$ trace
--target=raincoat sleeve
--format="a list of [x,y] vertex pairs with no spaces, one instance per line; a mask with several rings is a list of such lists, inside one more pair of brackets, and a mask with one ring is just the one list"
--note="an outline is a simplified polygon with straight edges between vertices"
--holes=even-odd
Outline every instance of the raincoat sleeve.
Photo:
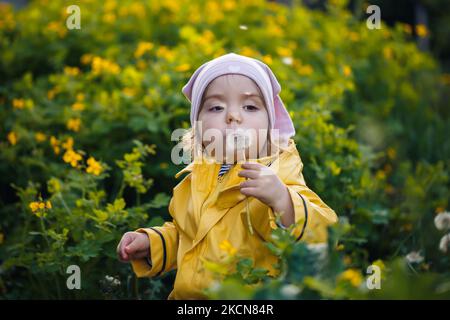
[[[290,194],[294,209],[295,220],[294,227],[291,232],[299,242],[301,240],[310,243],[322,243],[327,241],[327,227],[332,224],[336,223],[338,220],[336,213],[322,201],[318,195],[311,190],[305,185],[286,185],[287,188]],[[281,227],[275,223],[275,215],[273,209],[268,206],[270,225],[272,229]]]
[[[179,239],[177,227],[175,220],[171,222],[165,222],[162,226],[156,227],[140,228],[135,231],[145,233],[148,235],[150,244],[149,257],[147,258],[131,260],[131,263],[133,270],[137,277],[155,277],[176,268],[177,264],[178,241]],[[172,198],[169,205],[169,211],[173,217],[172,209],[173,198]]]
[[[302,172],[303,165],[301,165],[294,174],[297,178],[294,180],[284,181],[290,195],[294,209],[295,220],[294,227],[290,233],[299,241],[304,241],[310,243],[322,243],[327,241],[327,227],[337,222],[338,218],[334,210],[333,210],[321,200],[319,196],[306,186]],[[262,233],[261,235],[266,241],[270,241],[270,235],[273,229],[284,227],[276,222],[276,218],[275,213],[271,207],[268,207],[268,223],[259,222],[262,227],[259,228]]]

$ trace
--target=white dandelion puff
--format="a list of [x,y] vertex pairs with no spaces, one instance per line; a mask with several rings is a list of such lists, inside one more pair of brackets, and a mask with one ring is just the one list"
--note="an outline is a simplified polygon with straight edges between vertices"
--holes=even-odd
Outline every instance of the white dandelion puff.
[[439,245],[439,249],[444,253],[447,253],[449,249],[450,245],[450,233],[449,233],[445,235],[441,238]]
[[406,255],[406,260],[410,263],[421,263],[424,259],[424,258],[420,253],[416,251],[413,251]]
[[437,214],[434,220],[435,225],[438,230],[446,230],[450,229],[450,212],[445,211],[438,214]]
[[283,63],[287,65],[291,65],[293,64],[293,60],[292,57],[283,57],[282,60]]
[[300,289],[296,286],[292,284],[288,284],[283,286],[280,291],[282,295],[286,297],[287,298],[294,298],[300,293]]

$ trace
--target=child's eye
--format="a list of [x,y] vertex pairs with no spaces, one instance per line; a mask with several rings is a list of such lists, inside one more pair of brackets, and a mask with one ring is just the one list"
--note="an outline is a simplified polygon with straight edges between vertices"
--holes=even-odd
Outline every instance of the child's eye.
[[223,109],[223,107],[219,106],[214,106],[209,109],[211,111],[219,111]]
[[258,107],[257,107],[253,105],[246,105],[245,104],[244,109],[247,108],[247,110],[252,111],[254,111],[258,110]]

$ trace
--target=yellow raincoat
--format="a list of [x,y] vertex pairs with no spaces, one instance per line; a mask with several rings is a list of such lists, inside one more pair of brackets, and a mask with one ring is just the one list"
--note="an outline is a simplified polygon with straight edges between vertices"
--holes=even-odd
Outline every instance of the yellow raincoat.
[[[272,229],[278,228],[272,209],[254,197],[249,198],[251,221],[254,231],[252,236],[247,225],[245,196],[240,192],[239,184],[246,179],[237,175],[242,169],[240,164],[233,165],[221,180],[217,175],[222,164],[194,161],[175,175],[177,179],[182,173],[190,172],[173,190],[173,196],[170,201],[169,212],[173,219],[159,227],[142,228],[135,231],[147,233],[150,243],[151,266],[145,259],[131,260],[133,270],[138,277],[155,277],[176,268],[177,272],[173,290],[167,299],[206,299],[201,290],[211,285],[211,275],[203,266],[201,257],[211,261],[219,262],[224,253],[218,246],[227,239],[240,255],[252,258],[256,267],[261,267],[269,270],[269,274],[277,275],[273,266],[277,261],[277,257],[272,254],[264,243],[269,240]],[[337,222],[337,215],[312,191],[306,185],[302,173],[303,165],[294,141],[290,138],[288,148],[279,154],[252,160],[271,167],[288,188],[294,205],[296,226],[292,232],[299,240],[311,243],[321,243],[327,240],[327,226]]]

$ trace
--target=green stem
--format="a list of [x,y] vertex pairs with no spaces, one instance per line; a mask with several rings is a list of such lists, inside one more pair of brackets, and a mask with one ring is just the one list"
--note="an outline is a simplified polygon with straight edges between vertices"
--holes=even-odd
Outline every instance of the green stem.
[[[51,247],[50,241],[47,235],[47,233],[43,219],[43,217],[39,217],[41,229],[49,250],[52,250]],[[53,278],[54,277],[57,290],[57,298],[60,299],[61,299],[61,292],[58,278],[57,278],[56,274],[53,274]]]
[[140,198],[140,194],[137,190],[136,192],[136,206],[140,206],[140,201],[141,203]]
[[122,198],[123,193],[125,186],[123,179],[118,193],[116,198],[118,199]]
[[63,206],[69,215],[72,215],[72,213],[70,209],[67,205],[64,199],[63,198],[61,193],[59,191],[58,195],[57,195],[61,202]]
[[140,300],[141,300],[139,293],[138,286],[138,279],[135,275],[134,278],[134,291],[136,292],[134,292],[137,299]]

